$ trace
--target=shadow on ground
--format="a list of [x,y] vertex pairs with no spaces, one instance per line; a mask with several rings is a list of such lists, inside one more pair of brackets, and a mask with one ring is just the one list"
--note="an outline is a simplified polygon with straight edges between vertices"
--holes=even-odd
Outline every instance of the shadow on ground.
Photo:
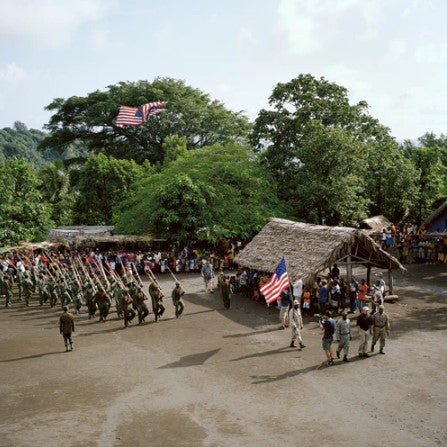
[[[259,384],[270,383],[279,381],[304,374],[314,371],[322,369],[331,368],[341,368],[346,366],[351,363],[363,360],[367,361],[367,359],[362,359],[357,356],[350,358],[350,362],[348,363],[342,361],[338,361],[332,366],[327,366],[325,362],[315,365],[300,369],[289,371],[285,373],[277,375],[258,375],[249,376],[254,380],[251,384]],[[377,354],[370,354],[370,356],[379,355]]]
[[5,363],[14,362],[22,360],[32,359],[44,357],[52,355],[61,354],[66,352],[64,351],[56,351],[52,352],[45,353],[39,354],[37,354],[26,356],[9,359],[3,360],[0,361],[0,363]]
[[203,364],[218,352],[219,352],[221,348],[212,350],[201,353],[193,354],[181,357],[178,361],[167,364],[158,368],[159,369],[163,369],[183,367],[187,367],[203,365]]

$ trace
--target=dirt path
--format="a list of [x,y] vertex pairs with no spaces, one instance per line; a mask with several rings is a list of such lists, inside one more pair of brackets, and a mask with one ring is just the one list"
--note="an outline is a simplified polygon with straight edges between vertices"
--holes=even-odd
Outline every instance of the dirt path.
[[[398,447],[447,445],[447,380],[445,372],[447,365],[447,268],[438,266],[411,266],[409,273],[396,277],[396,289],[402,300],[385,308],[392,320],[392,335],[386,346],[386,355],[363,360],[356,360],[358,340],[354,339],[351,346],[352,363],[320,368],[323,357],[320,332],[314,319],[307,319],[303,333],[306,349],[288,349],[290,333],[278,330],[276,309],[268,309],[243,297],[235,297],[230,310],[224,310],[218,294],[203,295],[201,280],[195,276],[184,276],[184,286],[187,291],[185,315],[178,320],[174,318],[172,304],[167,300],[167,317],[158,323],[151,321],[124,329],[113,313],[106,323],[88,321],[85,312],[78,317],[74,351],[66,354],[56,325],[61,311],[38,306],[35,302],[27,309],[21,302],[8,309],[0,308],[0,431],[0,446],[96,446],[100,447],[137,446],[329,446],[350,445]],[[165,276],[160,279],[170,291],[173,283]]]

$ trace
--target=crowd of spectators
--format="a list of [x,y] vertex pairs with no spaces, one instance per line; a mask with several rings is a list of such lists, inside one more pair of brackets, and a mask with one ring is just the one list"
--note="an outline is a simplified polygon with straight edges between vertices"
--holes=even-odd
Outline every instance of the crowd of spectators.
[[380,235],[380,243],[382,248],[389,251],[392,249],[398,250],[399,256],[399,260],[404,263],[447,263],[447,237],[437,233],[428,233],[424,225],[419,226],[412,224],[404,224],[400,226],[396,226],[394,224],[384,229]]
[[[291,288],[283,291],[277,304],[282,315],[287,315],[287,311],[295,299],[299,301],[303,314],[312,315],[317,314],[322,315],[328,310],[335,315],[347,310],[352,313],[361,311],[365,304],[370,301],[373,309],[382,303],[386,292],[386,286],[382,273],[377,274],[373,283],[367,284],[365,279],[357,279],[353,277],[350,282],[341,276],[339,268],[335,264],[326,277],[318,276],[311,285],[303,285],[299,277],[294,278]],[[231,280],[233,292],[243,294],[259,302],[266,302],[259,289],[269,280],[271,275],[261,273],[250,269],[239,269],[237,273]],[[289,295],[292,290],[293,297]]]
[[[133,264],[141,275],[148,267],[155,273],[168,273],[169,269],[175,273],[200,273],[204,264],[209,263],[216,272],[223,268],[235,268],[234,259],[241,246],[241,242],[228,240],[215,247],[195,247],[191,244],[179,249],[174,246],[161,250],[135,251],[117,250],[103,250],[98,248],[89,250],[81,249],[62,250],[52,255],[57,258],[60,263],[70,264],[72,256],[79,256],[94,267],[100,261],[106,269],[114,270],[120,275],[127,269],[131,269]],[[46,267],[50,261],[48,256],[44,251],[39,258],[39,262]]]

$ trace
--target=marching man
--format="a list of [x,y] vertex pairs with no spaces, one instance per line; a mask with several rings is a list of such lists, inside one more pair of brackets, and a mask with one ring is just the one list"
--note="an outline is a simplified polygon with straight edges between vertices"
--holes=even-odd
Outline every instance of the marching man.
[[299,300],[294,300],[293,304],[293,308],[291,309],[289,319],[289,323],[291,327],[292,333],[292,338],[291,342],[290,347],[295,347],[295,342],[298,338],[300,348],[304,348],[305,346],[303,343],[300,330],[303,329],[303,323],[301,313],[299,306]]

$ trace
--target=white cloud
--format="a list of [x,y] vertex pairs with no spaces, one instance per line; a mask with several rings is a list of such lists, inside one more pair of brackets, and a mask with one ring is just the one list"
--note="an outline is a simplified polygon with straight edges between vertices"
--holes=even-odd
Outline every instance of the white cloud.
[[447,43],[441,43],[427,42],[419,45],[416,49],[415,54],[415,58],[418,63],[423,64],[439,64],[443,63],[447,61]]
[[392,59],[393,58],[401,57],[407,53],[407,44],[404,40],[400,39],[395,39],[390,42],[389,53]]
[[286,40],[289,52],[296,54],[306,55],[323,48],[323,44],[330,39],[332,34],[337,27],[337,19],[358,4],[360,0],[281,0],[278,9],[278,27],[281,34]]
[[238,33],[238,43],[242,46],[244,47],[249,46],[256,46],[258,43],[258,41],[251,30],[245,27],[241,27]]
[[0,82],[13,83],[19,82],[24,80],[28,78],[28,74],[25,69],[21,68],[14,62],[7,64],[4,68],[0,68]]
[[362,100],[366,100],[372,93],[372,84],[365,79],[364,73],[356,69],[354,69],[342,64],[336,64],[330,66],[325,70],[324,75],[326,79],[332,82],[336,82],[337,84],[342,85],[348,89],[350,101],[355,102]]
[[316,50],[320,47],[320,43],[317,38],[316,33],[316,24],[313,17],[305,16],[299,7],[301,2],[293,0],[281,0],[278,10],[279,25],[280,30],[284,33],[287,40],[289,51],[296,54],[309,54]]
[[101,50],[105,48],[110,38],[109,33],[107,30],[101,28],[97,28],[92,31],[91,35],[91,39],[93,47],[97,50]]
[[12,0],[0,0],[0,40],[5,42],[13,40],[28,43],[34,43],[48,47],[57,48],[63,47],[72,41],[80,27],[87,23],[96,22],[102,19],[109,9],[111,3],[104,0],[23,0],[19,2]]

